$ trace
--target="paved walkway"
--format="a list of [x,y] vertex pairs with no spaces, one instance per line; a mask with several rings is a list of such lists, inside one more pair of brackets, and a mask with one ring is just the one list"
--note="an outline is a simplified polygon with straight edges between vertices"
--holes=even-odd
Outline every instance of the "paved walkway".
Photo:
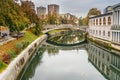
[[15,38],[9,37],[5,39],[1,39],[0,41],[0,45],[6,44],[7,43],[13,40],[15,40]]

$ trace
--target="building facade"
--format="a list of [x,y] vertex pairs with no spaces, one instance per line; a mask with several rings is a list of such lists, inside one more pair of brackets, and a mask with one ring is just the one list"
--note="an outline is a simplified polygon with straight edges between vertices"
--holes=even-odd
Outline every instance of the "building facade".
[[107,41],[118,44],[120,44],[120,3],[118,4],[117,4],[113,6],[109,6],[106,8],[105,8],[104,12],[105,13],[97,16],[91,16],[89,19],[89,28],[88,30],[89,36],[101,39]]
[[55,14],[59,14],[59,5],[54,4],[50,4],[49,6],[48,4],[48,14],[52,14],[51,15]]
[[111,28],[112,36],[112,42],[115,43],[120,44],[120,3],[113,6],[113,24]]
[[99,38],[105,40],[111,41],[111,36],[112,38],[111,34],[112,36],[111,31],[111,27],[113,22],[112,21],[112,13],[107,13],[105,14],[104,14],[96,16],[90,17],[89,22],[89,35],[93,37]]
[[67,22],[65,23],[72,24],[78,24],[78,18],[76,16],[69,13],[65,13],[67,14],[60,14],[59,17],[65,21]]
[[40,15],[46,15],[46,8],[41,6],[39,7],[37,7],[37,14]]

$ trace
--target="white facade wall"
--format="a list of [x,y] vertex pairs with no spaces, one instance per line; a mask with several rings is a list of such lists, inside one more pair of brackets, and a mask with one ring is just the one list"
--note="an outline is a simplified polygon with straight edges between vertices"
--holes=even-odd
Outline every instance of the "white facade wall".
[[111,30],[112,36],[112,42],[118,44],[120,44],[120,4],[117,4],[113,6],[113,25]]
[[[90,36],[98,38],[105,40],[111,41],[112,38],[111,34],[112,36],[111,30],[112,20],[112,14],[107,15],[98,17],[96,17],[89,19],[89,32],[88,32]],[[108,24],[108,17],[110,17],[111,19],[111,25]],[[103,22],[103,18],[107,19],[106,20],[106,24],[104,26]],[[97,23],[96,20],[97,19],[98,19],[98,23],[97,25],[96,22]],[[101,26],[100,23],[100,17],[101,19]],[[94,23],[94,19],[95,21],[95,25]],[[105,36],[104,34],[105,31]],[[101,35],[100,33],[101,31]]]

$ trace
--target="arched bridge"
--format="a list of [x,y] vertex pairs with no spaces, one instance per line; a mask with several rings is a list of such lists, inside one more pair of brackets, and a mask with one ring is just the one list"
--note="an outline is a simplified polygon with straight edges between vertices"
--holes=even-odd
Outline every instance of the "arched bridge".
[[67,24],[63,25],[46,25],[44,28],[43,33],[46,33],[52,30],[58,29],[62,29],[69,28],[80,30],[84,32],[86,32],[86,26],[74,26],[69,24],[65,25]]

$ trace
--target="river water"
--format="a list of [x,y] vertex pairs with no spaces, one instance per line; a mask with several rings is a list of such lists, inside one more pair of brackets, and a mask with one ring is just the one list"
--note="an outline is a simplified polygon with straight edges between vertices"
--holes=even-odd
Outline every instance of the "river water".
[[87,43],[72,47],[57,47],[52,45],[52,46],[47,44],[43,44],[38,50],[35,54],[26,70],[25,71],[22,75],[21,80],[108,80],[106,79],[115,80],[120,80],[120,57],[117,53],[110,52],[102,47],[94,45],[94,44],[89,43],[85,44]]
[[[120,52],[114,50],[108,49],[91,42],[88,42],[72,46],[57,46],[46,42],[41,45],[40,46],[35,53],[32,58],[29,62],[26,67],[23,71],[19,79],[20,80],[120,80]],[[73,36],[72,37],[73,39]]]

